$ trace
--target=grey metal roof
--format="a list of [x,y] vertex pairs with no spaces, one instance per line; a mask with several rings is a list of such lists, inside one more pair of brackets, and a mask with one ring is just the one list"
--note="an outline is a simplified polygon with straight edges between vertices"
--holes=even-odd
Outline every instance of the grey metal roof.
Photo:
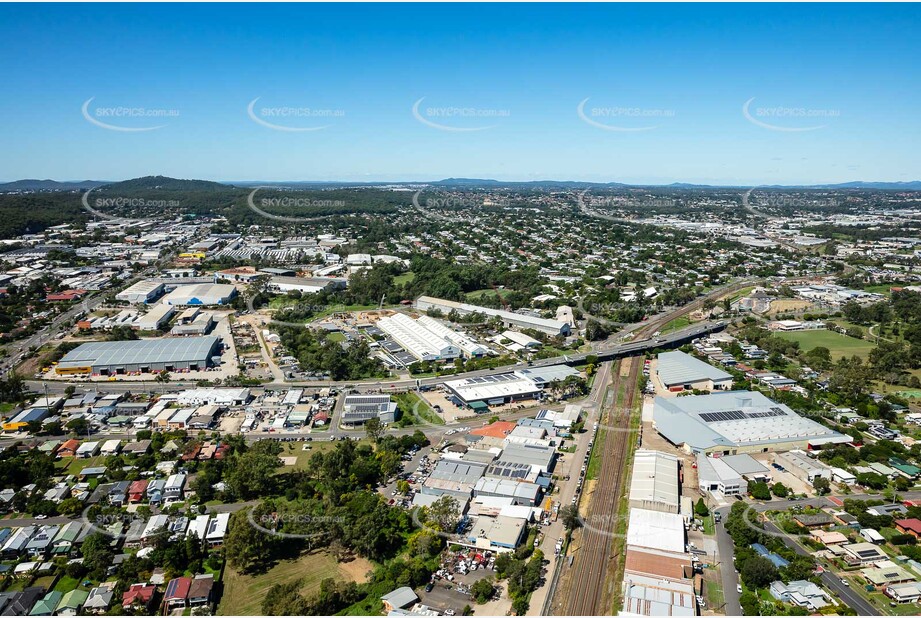
[[666,387],[697,382],[708,379],[717,381],[731,379],[731,375],[707,363],[680,351],[659,353],[658,358],[657,372],[661,380]]
[[211,350],[219,343],[219,338],[211,336],[171,339],[84,343],[64,356],[58,367],[138,365],[189,362],[205,362],[211,355]]
[[758,392],[740,391],[727,391],[707,395],[669,398],[659,397],[655,399],[653,413],[657,431],[674,444],[687,444],[696,449],[705,449],[717,446],[734,446],[760,444],[778,444],[788,442],[827,438],[846,440],[846,437],[810,419],[799,416],[787,406],[775,402]]

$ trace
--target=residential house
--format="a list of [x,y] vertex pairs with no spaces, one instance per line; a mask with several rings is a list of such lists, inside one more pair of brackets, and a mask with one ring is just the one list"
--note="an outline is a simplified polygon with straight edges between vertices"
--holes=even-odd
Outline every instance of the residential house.
[[44,588],[39,586],[28,587],[21,591],[11,591],[4,593],[0,593],[0,616],[26,616],[42,597],[44,592]]
[[98,454],[101,447],[100,442],[97,441],[83,442],[76,450],[76,457],[81,458],[88,458],[96,456]]
[[830,604],[831,599],[823,589],[815,584],[806,580],[796,580],[786,584],[780,581],[772,582],[769,589],[771,594],[775,599],[804,608],[812,612],[816,612]]
[[113,483],[108,493],[108,501],[112,504],[118,506],[123,506],[127,498],[127,493],[131,483],[130,481],[119,481],[114,483]]
[[49,553],[53,541],[60,529],[60,525],[44,525],[39,528],[26,545],[25,549],[29,556],[35,558],[40,558],[45,556]]
[[917,582],[909,582],[911,583],[896,584],[887,586],[884,593],[895,602],[900,604],[909,603],[916,603],[921,601],[921,583]]
[[80,446],[80,441],[75,439],[69,439],[61,444],[56,453],[56,457],[60,458],[69,457],[75,457],[78,449]]
[[122,602],[123,608],[127,609],[132,608],[145,614],[151,614],[152,604],[156,588],[153,584],[140,583],[136,583],[131,585],[127,591],[123,593]]
[[83,528],[83,523],[78,521],[73,521],[62,526],[53,540],[52,545],[52,551],[54,555],[69,555],[80,537],[81,532]]
[[114,584],[108,586],[102,585],[94,588],[90,591],[87,599],[83,607],[84,611],[95,614],[105,613],[111,605],[114,594]]
[[921,538],[921,520],[914,518],[908,519],[898,519],[893,522],[898,531],[904,534],[910,534],[916,538]]
[[143,501],[147,491],[150,481],[148,480],[136,480],[131,483],[128,488],[128,501],[131,503],[138,503]]
[[209,523],[205,539],[210,547],[216,547],[222,545],[227,529],[230,517],[230,513],[219,513]]
[[29,613],[30,616],[52,616],[63,598],[63,593],[59,591],[50,591],[35,604]]
[[163,493],[163,500],[168,503],[183,500],[183,491],[186,480],[186,475],[182,474],[173,474],[167,478]]
[[89,592],[76,588],[64,594],[56,609],[57,616],[75,616],[80,612],[88,597]]
[[185,608],[188,603],[188,597],[192,581],[192,579],[187,577],[179,577],[169,581],[167,585],[164,597],[164,603],[168,611],[171,611],[178,608]]
[[190,607],[195,607],[208,605],[211,602],[212,592],[214,584],[214,576],[211,574],[199,574],[193,578],[189,589],[188,598],[188,603]]

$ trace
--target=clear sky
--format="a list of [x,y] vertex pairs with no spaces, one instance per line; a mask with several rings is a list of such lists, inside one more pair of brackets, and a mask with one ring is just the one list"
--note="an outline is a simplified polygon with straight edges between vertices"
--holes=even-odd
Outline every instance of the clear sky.
[[0,101],[0,180],[32,178],[117,180],[152,174],[218,180],[431,180],[443,178],[560,179],[643,183],[806,184],[858,180],[919,181],[921,9],[918,5],[526,5],[49,5],[0,5],[0,65],[4,95]]

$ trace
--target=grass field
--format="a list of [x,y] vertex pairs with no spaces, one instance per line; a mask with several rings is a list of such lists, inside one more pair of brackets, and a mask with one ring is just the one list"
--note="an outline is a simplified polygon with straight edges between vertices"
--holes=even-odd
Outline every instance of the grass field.
[[[407,392],[394,397],[402,410],[407,411],[414,410],[416,415],[423,421],[431,424],[444,425],[444,421],[425,400],[415,393]],[[412,418],[412,412],[409,413]],[[414,422],[417,422],[414,417]]]
[[323,579],[328,578],[351,581],[364,582],[373,565],[365,559],[357,558],[347,563],[338,563],[334,557],[323,551],[304,552],[298,559],[282,561],[267,572],[256,576],[243,575],[227,566],[224,579],[225,589],[218,611],[218,615],[238,615],[253,616],[262,614],[261,604],[266,593],[274,584],[289,583],[302,579],[301,594],[308,596],[318,590]]
[[401,274],[394,277],[394,285],[403,285],[410,282],[414,280],[415,276],[415,272],[408,272]]
[[827,330],[813,330],[811,331],[799,331],[778,333],[779,336],[788,340],[799,342],[801,349],[807,351],[817,347],[824,347],[828,348],[834,360],[844,356],[857,356],[866,358],[875,346],[868,341],[854,338]]
[[[310,442],[299,442],[283,443],[280,457],[297,457],[297,461],[293,467],[299,470],[306,469],[310,458],[314,452],[326,452],[334,449],[337,443],[329,440],[327,436],[316,437]],[[283,466],[278,469],[279,474],[290,471],[293,468],[289,466]],[[302,448],[305,444],[310,446],[309,451]],[[363,438],[360,443],[369,442]]]
[[681,329],[690,325],[691,323],[690,319],[686,316],[681,316],[669,322],[661,329],[661,333],[665,334],[674,331]]
[[466,294],[466,299],[471,302],[481,298],[485,296],[491,296],[495,297],[498,293],[496,291],[490,288],[485,288],[487,289],[482,289],[473,291]]
[[78,475],[84,468],[91,467],[99,467],[105,465],[106,456],[95,456],[97,457],[86,458],[68,457],[56,461],[55,464],[60,470],[66,470],[65,474],[69,474]]

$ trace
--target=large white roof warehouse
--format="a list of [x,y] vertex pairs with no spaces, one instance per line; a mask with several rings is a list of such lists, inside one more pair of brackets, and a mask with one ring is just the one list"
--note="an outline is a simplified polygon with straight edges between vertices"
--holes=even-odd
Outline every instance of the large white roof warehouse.
[[499,317],[505,324],[526,328],[532,328],[555,336],[560,335],[566,336],[570,334],[570,325],[566,322],[521,314],[464,303],[425,296],[421,296],[416,300],[415,307],[421,311],[436,309],[446,314],[454,311],[461,315],[473,313],[480,313],[484,315]]
[[417,324],[418,323],[405,315],[397,313],[391,316],[380,319],[377,323],[378,328],[392,337],[399,345],[416,358],[423,361],[441,360],[457,358],[462,354],[459,347],[436,333]]
[[673,444],[682,446],[687,453],[718,453],[726,455],[757,452],[782,451],[830,443],[846,443],[852,439],[811,420],[800,416],[787,406],[773,401],[759,392],[743,391],[731,391],[704,395],[670,398],[656,397],[653,409],[655,429]]
[[635,507],[678,514],[680,505],[678,458],[673,454],[644,449],[636,450],[629,496],[630,505]]
[[701,390],[724,390],[732,387],[732,375],[681,351],[659,353],[656,371],[660,380],[666,388],[681,387],[688,389],[697,388]]
[[631,508],[629,518],[627,533],[627,545],[680,553],[685,552],[685,530],[683,516],[678,514],[635,508]]
[[565,365],[556,365],[545,367],[535,367],[510,373],[494,374],[448,381],[444,383],[445,387],[468,405],[477,401],[485,402],[489,405],[499,405],[517,400],[533,398],[541,392],[546,384],[556,381],[563,381],[566,377],[579,375],[579,372]]
[[60,374],[88,373],[99,374],[110,374],[169,371],[183,369],[200,370],[211,364],[213,358],[219,354],[220,338],[212,336],[169,339],[85,343],[65,355],[56,367],[56,372]]

